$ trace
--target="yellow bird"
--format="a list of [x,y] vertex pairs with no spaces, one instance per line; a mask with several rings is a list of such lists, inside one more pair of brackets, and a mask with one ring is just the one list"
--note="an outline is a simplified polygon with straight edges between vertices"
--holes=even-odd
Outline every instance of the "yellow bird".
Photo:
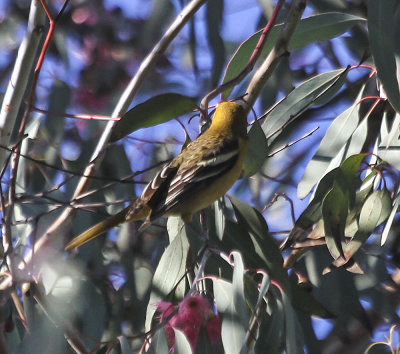
[[244,110],[241,105],[235,102],[221,102],[217,107],[210,127],[157,173],[153,180],[147,185],[138,199],[120,212],[104,220],[88,229],[68,243],[64,249],[70,250],[80,246],[121,223],[134,221],[145,218],[145,224],[149,224],[155,219],[163,215],[168,216],[181,216],[185,222],[189,222],[195,212],[205,208],[224,195],[240,176],[248,142],[247,131],[247,120]]

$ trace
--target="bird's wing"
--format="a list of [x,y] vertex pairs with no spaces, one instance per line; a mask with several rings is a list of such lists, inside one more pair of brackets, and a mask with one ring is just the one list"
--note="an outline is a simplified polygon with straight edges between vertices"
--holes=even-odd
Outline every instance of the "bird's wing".
[[175,175],[170,181],[168,190],[164,202],[154,206],[152,214],[156,217],[169,211],[175,206],[190,197],[199,192],[211,184],[217,177],[222,175],[231,169],[237,161],[239,153],[239,146],[237,140],[230,140],[220,145],[215,149],[198,159],[193,159],[193,164],[188,164],[187,166],[179,168]]
[[131,210],[127,214],[126,219],[128,220],[133,218],[136,213],[143,209],[144,206],[149,206],[153,211],[153,207],[162,204],[168,192],[168,189],[171,181],[175,176],[177,172],[179,167],[174,164],[175,161],[173,160],[162,168],[155,176],[152,181],[148,183],[140,196],[132,206]]

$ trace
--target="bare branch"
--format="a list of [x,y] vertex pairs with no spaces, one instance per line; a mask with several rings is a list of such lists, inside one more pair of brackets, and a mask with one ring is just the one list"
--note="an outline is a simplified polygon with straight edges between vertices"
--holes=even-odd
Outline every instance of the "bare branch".
[[266,82],[273,72],[283,56],[287,53],[287,46],[301,17],[306,5],[306,0],[294,0],[290,8],[287,21],[274,47],[261,66],[255,73],[247,89],[247,95],[246,99],[249,104],[245,109],[247,113],[248,113],[259,95]]

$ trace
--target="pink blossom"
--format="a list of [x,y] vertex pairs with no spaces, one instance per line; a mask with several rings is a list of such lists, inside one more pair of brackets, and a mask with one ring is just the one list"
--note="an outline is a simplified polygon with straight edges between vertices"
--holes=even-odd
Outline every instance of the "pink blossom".
[[186,297],[176,306],[169,302],[157,302],[157,311],[160,312],[160,322],[165,322],[164,328],[171,354],[174,352],[175,334],[173,329],[179,329],[184,333],[190,344],[194,353],[199,334],[202,326],[205,326],[207,335],[212,345],[218,345],[221,341],[221,321],[219,316],[215,314],[209,301],[203,297],[198,295]]

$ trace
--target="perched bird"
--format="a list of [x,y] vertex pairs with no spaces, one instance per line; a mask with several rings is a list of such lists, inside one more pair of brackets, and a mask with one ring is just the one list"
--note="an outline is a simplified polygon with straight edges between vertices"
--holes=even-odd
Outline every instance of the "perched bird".
[[169,163],[162,168],[145,188],[140,196],[130,205],[118,213],[104,220],[88,229],[68,243],[65,249],[69,250],[80,246],[121,223],[139,220],[145,217],[145,226],[162,215],[169,216],[181,216],[185,222],[189,222],[196,211],[203,209],[225,194],[228,190],[240,176],[248,142],[247,131],[247,119],[243,108],[237,102],[221,102],[217,107],[213,118],[210,127],[194,141],[188,144],[186,148]]

